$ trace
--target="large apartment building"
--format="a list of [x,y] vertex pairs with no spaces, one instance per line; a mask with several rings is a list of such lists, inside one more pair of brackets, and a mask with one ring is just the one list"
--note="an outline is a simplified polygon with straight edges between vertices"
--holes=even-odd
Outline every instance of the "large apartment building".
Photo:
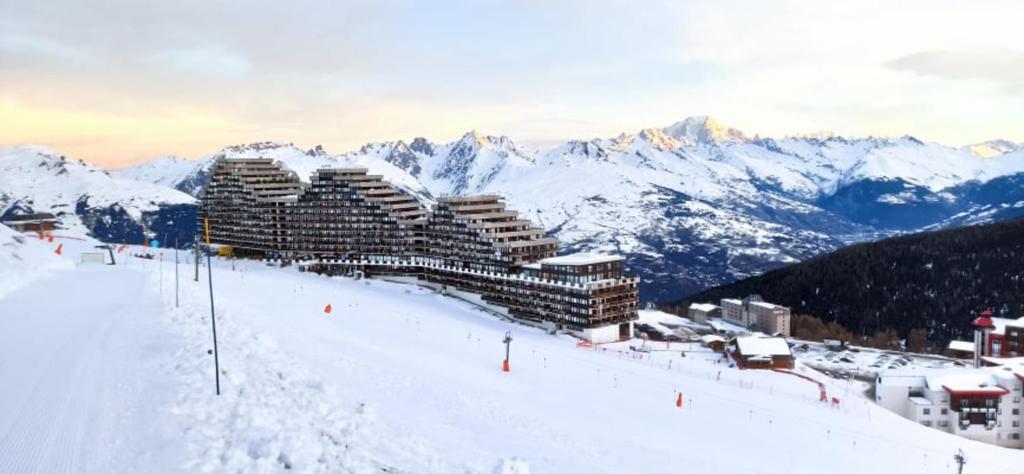
[[737,299],[721,299],[721,316],[725,321],[748,328],[753,328],[768,334],[780,334],[786,336],[791,336],[791,316],[789,308],[763,301],[759,295],[751,295],[741,300]]
[[295,259],[311,271],[411,278],[459,296],[474,299],[505,314],[551,330],[565,330],[597,343],[629,337],[638,310],[638,277],[624,275],[623,257],[602,255],[556,256],[559,243],[505,204],[498,195],[441,197],[431,209],[379,176],[360,168],[316,170],[308,183],[301,182],[296,174],[269,159],[218,159],[203,196],[200,217],[209,221],[211,243],[226,245],[247,254]]

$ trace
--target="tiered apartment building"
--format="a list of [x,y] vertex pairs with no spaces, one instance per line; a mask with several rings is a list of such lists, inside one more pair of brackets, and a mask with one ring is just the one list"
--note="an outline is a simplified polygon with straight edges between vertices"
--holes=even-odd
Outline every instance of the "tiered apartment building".
[[763,301],[759,295],[751,295],[741,300],[737,299],[721,299],[721,316],[725,321],[748,328],[755,328],[760,331],[769,334],[780,334],[786,336],[791,336],[791,313],[789,308]]
[[559,242],[506,206],[498,195],[441,197],[431,209],[379,176],[360,168],[316,170],[307,185],[296,174],[269,159],[221,159],[216,162],[202,199],[200,217],[208,221],[211,242],[231,247],[241,254],[298,260],[309,270],[332,274],[349,273],[396,278],[410,278],[550,330],[565,330],[594,342],[608,342],[630,336],[638,307],[638,277],[624,275],[623,257],[602,255],[556,256]]

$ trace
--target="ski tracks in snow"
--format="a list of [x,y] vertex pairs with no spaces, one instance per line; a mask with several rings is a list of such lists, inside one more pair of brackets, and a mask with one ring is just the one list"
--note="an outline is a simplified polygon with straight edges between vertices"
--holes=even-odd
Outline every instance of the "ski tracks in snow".
[[[0,472],[34,473],[108,472],[143,468],[154,463],[166,463],[176,456],[172,428],[161,394],[169,381],[152,376],[153,360],[168,350],[167,341],[154,315],[158,312],[136,271],[95,267],[66,272],[0,300],[0,344],[4,349],[4,362],[0,363],[0,377],[8,384],[0,396],[5,409],[0,410]],[[174,470],[173,461],[162,470]]]

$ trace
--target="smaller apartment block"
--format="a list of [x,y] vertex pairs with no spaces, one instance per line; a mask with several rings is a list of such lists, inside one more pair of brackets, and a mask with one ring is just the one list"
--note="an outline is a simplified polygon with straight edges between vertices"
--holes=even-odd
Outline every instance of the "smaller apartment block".
[[780,334],[784,336],[791,336],[791,316],[789,308],[762,301],[760,295],[751,295],[741,300],[737,299],[721,299],[721,316],[725,321],[745,327],[754,329],[769,334]]
[[922,425],[974,440],[1011,448],[1024,448],[1022,421],[1022,387],[1024,383],[1024,371],[1019,367],[1003,366],[1001,367],[937,369],[894,369],[885,371],[878,376],[875,387],[876,401],[881,406]]

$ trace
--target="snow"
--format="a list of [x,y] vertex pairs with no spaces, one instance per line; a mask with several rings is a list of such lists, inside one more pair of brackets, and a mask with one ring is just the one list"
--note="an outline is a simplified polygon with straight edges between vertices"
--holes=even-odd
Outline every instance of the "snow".
[[948,346],[948,349],[958,351],[970,352],[973,353],[975,348],[975,344],[973,342],[965,341],[951,340]]
[[37,235],[17,233],[12,229],[0,223],[0,298],[20,287],[53,272],[72,267],[70,257],[63,258],[55,254],[56,249],[60,242],[52,243],[39,239]]
[[572,265],[570,266],[597,264],[611,262],[622,261],[624,257],[613,255],[601,255],[585,253],[577,253],[575,254],[565,255],[547,258],[541,260],[541,264],[556,265]]
[[761,308],[770,309],[768,310],[779,308],[785,308],[785,307],[766,302],[758,301],[751,301],[749,304],[752,306],[756,306]]
[[[849,384],[822,380],[831,395],[843,398],[839,409],[818,402],[818,385],[788,374],[738,369],[698,343],[651,343],[649,352],[633,352],[634,340],[580,349],[576,339],[497,319],[466,304],[419,287],[381,281],[323,277],[246,261],[214,260],[213,279],[216,301],[222,395],[214,395],[206,267],[194,283],[190,261],[181,267],[180,307],[175,308],[173,253],[133,247],[121,254],[126,266],[78,265],[49,274],[0,298],[0,380],[17,380],[0,393],[0,472],[406,472],[427,473],[562,472],[678,472],[681,466],[697,472],[936,472],[935,462],[962,447],[979,473],[1018,472],[1024,452],[982,444],[924,427],[877,407]],[[510,374],[500,371],[506,330],[513,333]],[[642,319],[667,323],[686,319],[655,311],[641,311]],[[722,442],[738,435],[761,442],[741,444]],[[798,363],[795,372],[815,379],[817,373]],[[122,256],[155,251],[153,261]],[[674,406],[681,392],[683,408]]]
[[757,356],[791,356],[791,351],[784,338],[776,337],[742,336],[736,338],[736,342],[739,352],[746,356],[752,357]]
[[26,205],[38,212],[51,212],[59,218],[63,229],[84,235],[87,229],[76,214],[76,207],[81,201],[91,207],[101,208],[119,205],[137,222],[145,211],[155,211],[163,204],[188,204],[196,202],[194,198],[171,188],[114,176],[102,169],[84,162],[71,160],[48,148],[36,146],[0,147],[0,215],[16,204]]
[[934,390],[941,387],[950,392],[962,392],[967,391],[977,393],[986,393],[996,395],[1002,395],[1007,393],[1006,389],[998,386],[991,374],[987,370],[967,369],[950,369],[946,371],[933,371],[926,374],[927,385]]
[[726,340],[720,336],[714,335],[708,334],[710,335],[705,335],[701,336],[701,342],[707,344],[715,342],[726,342]]
[[690,309],[693,309],[698,311],[709,312],[720,308],[716,305],[708,303],[695,303],[690,305]]
[[923,397],[913,396],[908,398],[910,402],[920,406],[924,406],[933,405],[932,401]]

